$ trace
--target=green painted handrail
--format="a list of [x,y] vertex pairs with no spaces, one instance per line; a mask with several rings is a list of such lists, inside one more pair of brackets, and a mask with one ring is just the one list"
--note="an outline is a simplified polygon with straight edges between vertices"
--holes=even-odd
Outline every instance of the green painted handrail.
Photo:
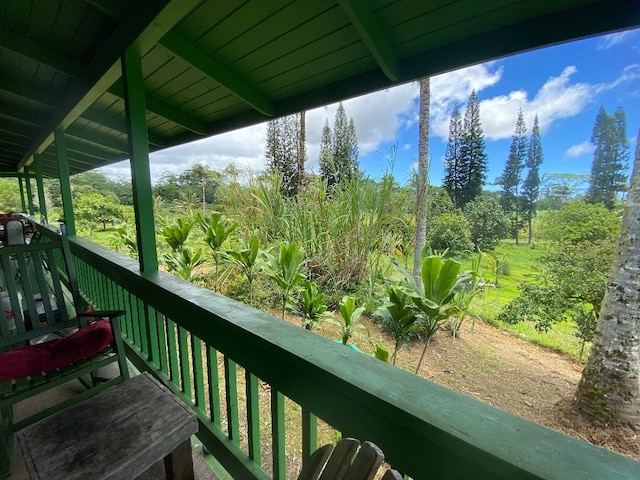
[[[108,278],[107,283],[91,276],[85,277],[98,285],[86,285],[82,277],[82,289],[96,293],[110,283],[156,311],[158,319],[164,318],[205,343],[207,352],[209,391],[217,390],[215,351],[220,352],[227,363],[237,364],[270,386],[275,395],[273,410],[277,414],[280,393],[302,406],[307,415],[313,414],[346,435],[374,441],[382,448],[390,464],[412,478],[483,479],[533,479],[566,480],[590,478],[607,479],[638,479],[640,472],[640,463],[532,423],[354,351],[249,307],[161,272],[139,273],[136,262],[85,240],[72,238],[72,251],[84,268],[96,271]],[[266,478],[263,472],[234,441],[220,432],[220,415],[214,408],[195,406],[201,425],[200,437],[235,478]],[[160,358],[147,360],[138,345],[131,344],[131,361],[160,375],[166,373]],[[170,386],[186,403],[195,404],[191,393]],[[171,374],[177,369],[170,345],[168,354]],[[209,403],[217,403],[213,395],[209,395]],[[126,329],[125,334],[130,341],[132,332]],[[228,407],[233,395],[226,394]],[[175,338],[168,327],[167,338]],[[312,428],[307,427],[307,438]]]

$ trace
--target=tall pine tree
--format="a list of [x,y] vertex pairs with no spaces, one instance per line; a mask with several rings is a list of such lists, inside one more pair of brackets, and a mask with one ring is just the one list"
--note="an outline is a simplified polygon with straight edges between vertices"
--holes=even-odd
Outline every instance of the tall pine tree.
[[265,152],[269,172],[278,174],[282,176],[281,192],[285,195],[291,197],[296,195],[298,191],[299,177],[299,169],[298,165],[300,154],[300,142],[299,138],[300,132],[299,118],[298,115],[293,115],[270,120],[267,124],[267,134]]
[[458,208],[461,202],[461,197],[464,191],[464,183],[461,170],[462,166],[462,157],[463,127],[461,114],[457,104],[455,105],[450,122],[448,143],[446,148],[443,186],[448,193],[455,207]]
[[522,109],[519,109],[518,116],[508,158],[501,176],[498,181],[502,185],[501,204],[505,213],[512,216],[514,228],[513,227],[516,245],[519,241],[519,217],[521,201],[519,194],[522,172],[527,154],[526,135],[526,126]]
[[325,118],[321,139],[319,157],[320,170],[321,176],[325,181],[329,188],[337,182],[336,169],[333,158],[332,133],[327,119]]
[[341,102],[335,115],[333,135],[326,119],[323,130],[320,151],[320,163],[321,175],[329,187],[339,182],[351,180],[360,176],[358,161],[358,147],[355,123],[353,118],[348,118]]
[[474,199],[481,194],[483,186],[486,180],[487,164],[487,156],[485,152],[485,144],[483,131],[481,125],[480,118],[479,101],[474,89],[470,96],[465,112],[463,128],[462,144],[460,148],[461,158],[460,174],[462,178],[458,208],[462,208],[470,201]]
[[608,114],[602,105],[596,119],[590,142],[595,145],[594,157],[591,170],[590,183],[587,193],[587,200],[591,203],[602,203],[610,210],[614,208],[617,193],[627,191],[627,177],[624,172],[628,167],[630,155],[627,133],[626,111],[620,106],[612,116]]
[[539,168],[543,161],[543,156],[538,116],[536,115],[534,119],[534,123],[530,139],[527,153],[526,166],[528,170],[527,175],[522,185],[522,207],[523,217],[528,223],[528,243],[531,244],[533,237],[533,219],[536,215],[538,199],[541,181],[539,173]]

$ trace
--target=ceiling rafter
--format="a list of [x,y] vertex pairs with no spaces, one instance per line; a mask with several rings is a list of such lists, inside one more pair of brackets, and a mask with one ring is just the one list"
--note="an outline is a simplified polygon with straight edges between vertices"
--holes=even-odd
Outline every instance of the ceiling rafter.
[[83,68],[81,63],[70,58],[43,45],[35,43],[27,38],[5,29],[0,29],[0,47],[6,48],[22,56],[30,58],[59,72],[69,77],[81,79],[83,72]]
[[101,133],[93,131],[72,125],[64,131],[65,135],[82,139],[94,144],[101,145],[114,150],[128,155],[128,144],[126,141],[122,141]]
[[55,108],[55,95],[45,91],[39,86],[26,84],[21,82],[20,83],[3,77],[0,81],[0,90],[4,91],[27,100],[33,101],[50,108]]
[[[179,125],[188,130],[200,135],[207,135],[207,130],[205,124],[197,119],[190,116],[163,102],[156,99],[149,95],[145,95],[145,105],[147,110]],[[120,98],[124,98],[124,94],[122,82],[118,81],[106,91]]]
[[213,59],[204,52],[178,34],[173,32],[169,32],[161,39],[159,43],[213,80],[220,84],[253,108],[266,115],[272,117],[275,115],[275,106],[265,95],[258,91],[226,67]]
[[38,119],[30,113],[20,109],[15,108],[8,112],[4,112],[0,113],[0,118],[7,118],[11,120],[34,126],[38,126]]
[[[128,134],[126,124],[123,120],[121,121],[111,116],[90,110],[89,109],[82,113],[81,117],[87,120],[113,130],[117,131],[121,133]],[[161,137],[148,131],[148,140],[151,145],[162,147],[167,145],[166,141]]]
[[373,56],[380,67],[388,78],[393,81],[399,80],[399,62],[388,39],[379,23],[371,10],[369,2],[362,0],[339,0],[339,4]]

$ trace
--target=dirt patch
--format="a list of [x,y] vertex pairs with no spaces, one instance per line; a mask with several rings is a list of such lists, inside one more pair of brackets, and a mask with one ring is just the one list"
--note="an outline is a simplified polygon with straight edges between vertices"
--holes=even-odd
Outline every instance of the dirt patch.
[[[428,349],[419,373],[423,377],[521,417],[588,442],[640,460],[640,433],[628,428],[590,422],[578,413],[573,400],[583,367],[581,363],[570,357],[529,342],[510,331],[498,328],[492,325],[477,322],[473,325],[467,322],[463,327],[460,338],[454,339],[445,331],[440,331],[432,341]],[[415,372],[424,344],[416,341],[409,349],[401,349],[395,365],[408,371]],[[373,339],[379,339],[390,351],[394,343],[391,336],[381,331],[373,322],[366,320],[365,324]],[[336,327],[325,321],[318,333],[333,339],[340,338]],[[354,342],[365,352],[371,352],[372,348],[365,339],[356,338]],[[290,322],[299,325],[301,320],[289,317]]]

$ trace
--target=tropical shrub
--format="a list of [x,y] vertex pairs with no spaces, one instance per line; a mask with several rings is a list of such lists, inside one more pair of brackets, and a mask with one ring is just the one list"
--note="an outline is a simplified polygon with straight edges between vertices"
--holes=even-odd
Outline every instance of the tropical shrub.
[[471,240],[471,231],[469,223],[465,217],[460,212],[447,212],[437,217],[433,218],[428,227],[427,242],[433,251],[443,251],[447,250],[453,254],[457,254],[473,250],[473,243]]
[[499,203],[495,198],[485,195],[481,195],[465,205],[464,210],[464,215],[468,222],[470,227],[470,237],[475,249],[486,251],[493,251],[503,237],[504,239],[510,226],[508,217],[504,213]]
[[538,223],[539,237],[558,242],[565,242],[576,244],[585,241],[596,241],[615,238],[619,235],[620,227],[620,219],[615,212],[611,212],[601,204],[589,204],[579,201],[573,201],[564,205],[560,210],[541,212]]

